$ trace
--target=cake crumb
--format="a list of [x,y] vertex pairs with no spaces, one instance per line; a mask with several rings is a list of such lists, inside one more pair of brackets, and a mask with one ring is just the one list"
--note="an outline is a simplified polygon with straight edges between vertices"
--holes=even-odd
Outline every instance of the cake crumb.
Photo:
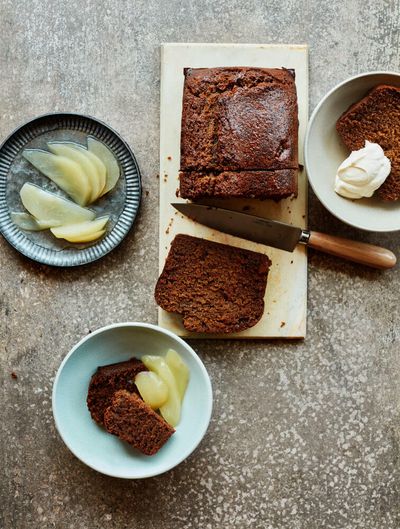
[[12,373],[11,371],[11,376],[14,380],[18,379],[18,378],[17,374],[13,371]]
[[280,326],[281,328],[285,326],[286,322],[285,321],[281,321]]
[[171,223],[169,223],[165,232],[167,234],[169,234],[171,226],[172,226],[172,218],[170,222]]
[[169,222],[169,223],[165,232],[167,234],[169,234],[170,230],[170,229],[172,226],[174,219],[173,217],[172,217]]

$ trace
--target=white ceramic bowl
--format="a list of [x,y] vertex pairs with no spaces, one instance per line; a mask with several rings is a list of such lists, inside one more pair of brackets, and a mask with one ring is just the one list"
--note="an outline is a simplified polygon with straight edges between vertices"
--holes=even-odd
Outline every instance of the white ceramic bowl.
[[[181,339],[172,333],[157,326],[144,323],[119,323],[102,328],[83,338],[69,353],[62,362],[54,381],[52,402],[55,424],[62,439],[75,456],[92,468],[107,475],[121,478],[136,479],[158,475],[171,469],[188,457],[198,445],[205,434],[211,417],[212,407],[212,392],[210,380],[204,365],[191,347]],[[133,356],[139,358],[145,354],[164,355],[169,348],[176,349],[190,369],[190,379],[183,403],[181,420],[172,436],[155,456],[145,456],[126,443],[109,434],[92,420],[86,405],[87,392],[90,379],[98,366],[126,360]]]
[[355,200],[350,200],[340,196],[334,191],[334,180],[337,169],[341,162],[347,157],[349,153],[341,141],[336,131],[336,121],[349,106],[358,101],[372,88],[380,84],[386,84],[400,86],[400,73],[388,72],[370,72],[355,76],[341,83],[330,91],[317,106],[312,114],[308,125],[305,142],[305,165],[310,183],[315,193],[324,206],[334,215],[341,220],[357,228],[370,231],[385,232],[400,230],[400,201],[394,202],[385,202],[374,196],[370,198]]

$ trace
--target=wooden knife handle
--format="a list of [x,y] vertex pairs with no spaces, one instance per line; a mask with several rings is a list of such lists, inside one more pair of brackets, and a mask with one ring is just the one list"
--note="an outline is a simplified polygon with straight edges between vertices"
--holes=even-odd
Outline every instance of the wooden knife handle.
[[326,253],[352,261],[358,263],[375,268],[382,269],[388,269],[394,267],[396,263],[396,256],[390,250],[377,246],[365,243],[350,240],[314,231],[311,231],[308,242],[308,246],[319,251]]

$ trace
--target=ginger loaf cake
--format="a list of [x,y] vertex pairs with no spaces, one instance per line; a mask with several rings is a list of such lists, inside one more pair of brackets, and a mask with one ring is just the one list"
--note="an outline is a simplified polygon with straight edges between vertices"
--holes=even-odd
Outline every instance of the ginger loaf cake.
[[226,67],[218,68],[184,69],[184,81],[181,140],[180,197],[192,199],[210,197],[230,198],[234,197],[279,199],[297,194],[298,154],[298,110],[294,71],[285,69],[275,69],[248,67]]
[[242,331],[255,325],[260,319],[264,310],[264,297],[271,260],[263,254],[186,235],[179,234],[174,238],[161,275],[158,280],[155,291],[155,297],[157,304],[167,311],[182,315],[184,327],[189,331],[203,333],[232,333]]
[[100,425],[104,425],[104,415],[106,408],[110,405],[115,392],[122,389],[138,393],[137,389],[134,383],[135,376],[142,371],[147,371],[147,369],[141,361],[135,358],[132,358],[126,361],[99,367],[91,378],[88,391],[87,400],[87,405],[93,419]]
[[163,418],[154,411],[134,393],[130,393],[125,390],[120,390],[115,393],[109,406],[106,410],[104,416],[104,423],[105,427],[108,432],[117,436],[122,440],[127,442],[146,455],[154,455],[162,447],[175,431]]
[[366,140],[380,145],[391,162],[391,172],[383,184],[377,191],[378,195],[384,200],[393,201],[400,199],[400,87],[385,85],[379,85],[374,88],[362,99],[351,106],[338,120],[336,124],[337,131],[343,142],[350,151],[358,150],[364,146]]

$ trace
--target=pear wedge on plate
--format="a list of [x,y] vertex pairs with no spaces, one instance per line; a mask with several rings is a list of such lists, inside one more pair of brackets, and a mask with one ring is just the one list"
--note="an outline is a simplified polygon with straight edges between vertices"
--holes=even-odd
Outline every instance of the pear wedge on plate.
[[102,236],[105,232],[104,228],[110,218],[107,216],[94,220],[52,228],[50,230],[56,238],[61,238],[71,242],[89,242],[97,239]]
[[40,231],[48,229],[52,227],[61,225],[62,223],[53,219],[43,221],[37,219],[33,216],[28,213],[22,212],[11,212],[10,216],[13,222],[20,228],[27,231]]
[[99,196],[101,196],[105,187],[106,181],[107,171],[106,167],[103,162],[99,157],[82,145],[77,143],[71,142],[69,145],[73,148],[78,150],[86,155],[92,162],[96,167],[97,171],[100,181],[100,188],[101,188]]
[[27,149],[23,151],[23,157],[27,160],[37,169],[55,183],[63,190],[78,204],[82,206],[87,205],[90,200],[92,190],[85,172],[78,163],[64,156],[59,156],[49,152],[36,149]]
[[101,193],[101,196],[107,193],[114,188],[120,176],[120,168],[118,163],[114,155],[111,150],[100,141],[90,136],[89,136],[87,140],[88,146],[88,150],[94,154],[102,161],[106,168],[106,182],[104,188]]
[[89,209],[84,208],[71,201],[50,192],[44,190],[35,184],[29,183],[25,183],[21,189],[20,194],[22,203],[28,212],[38,221],[42,223],[46,223],[53,226],[60,226],[64,224],[78,223],[93,220],[95,217],[95,212]]
[[104,235],[106,230],[99,230],[99,231],[88,234],[83,236],[83,235],[78,234],[75,236],[71,235],[66,238],[67,241],[73,243],[82,243],[91,242],[96,240],[100,238]]
[[47,144],[50,151],[56,155],[65,157],[78,164],[85,173],[89,183],[91,191],[89,201],[90,204],[97,199],[101,192],[104,186],[101,181],[96,166],[86,153],[76,148],[72,147],[72,145],[66,142],[49,142]]

